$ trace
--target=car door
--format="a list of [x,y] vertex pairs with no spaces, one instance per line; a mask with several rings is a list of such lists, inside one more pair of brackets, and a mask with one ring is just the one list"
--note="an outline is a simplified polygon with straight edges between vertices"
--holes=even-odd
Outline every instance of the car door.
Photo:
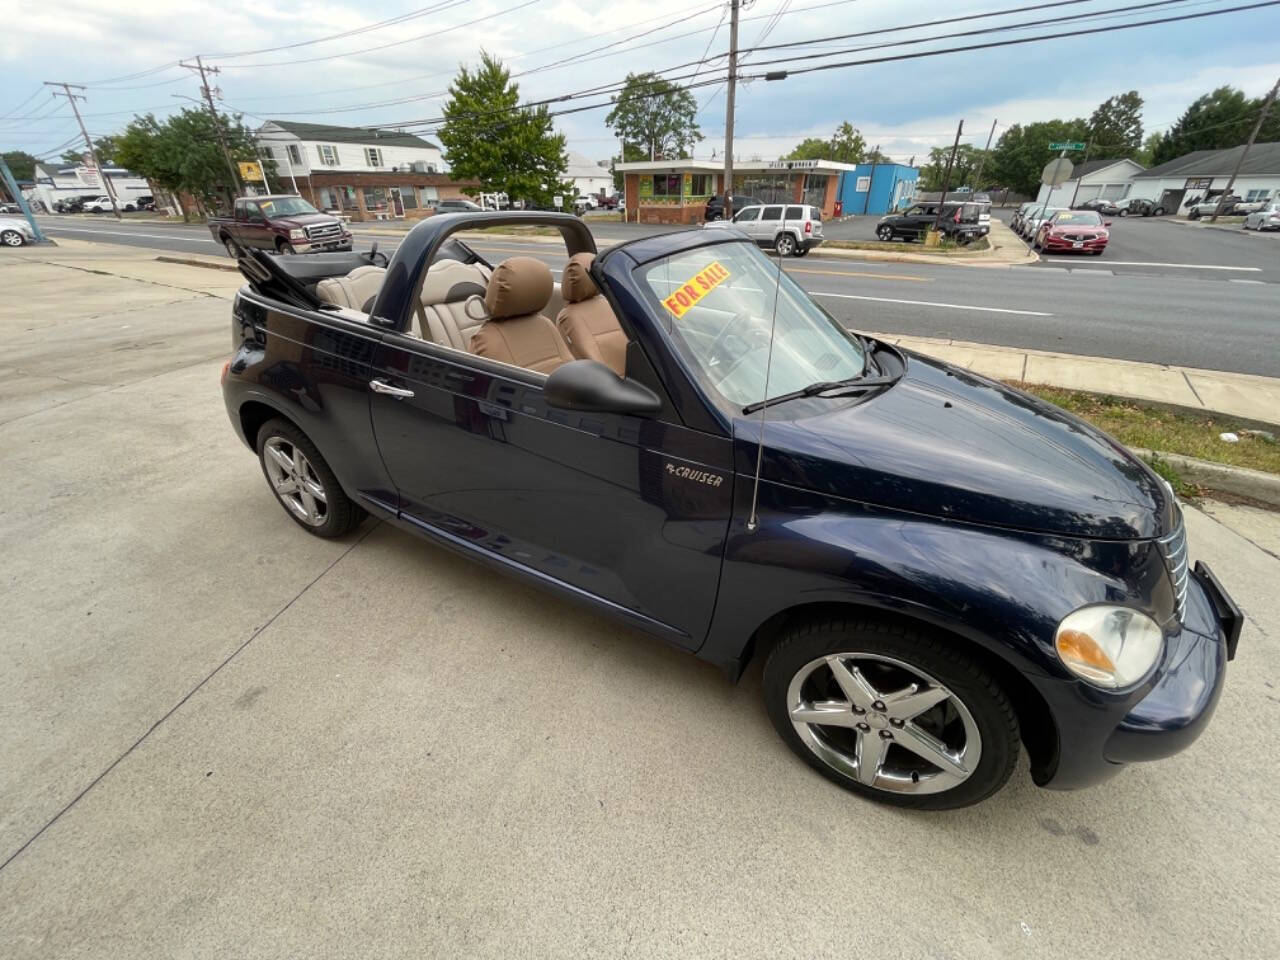
[[760,218],[755,227],[753,238],[759,244],[763,246],[772,246],[781,227],[783,207],[779,205],[767,205],[761,208]]
[[732,504],[732,465],[730,441],[683,426],[674,415],[656,418],[562,411],[546,404],[541,375],[398,334],[389,334],[374,360],[374,380],[411,394],[401,397],[371,393],[372,422],[382,458],[397,488],[401,517],[458,551],[565,592],[685,648],[699,647],[710,624]]
[[932,223],[936,210],[935,206],[921,204],[913,207],[906,212],[901,230],[908,238],[918,238],[926,228],[926,224]]
[[733,222],[736,227],[753,239],[755,239],[755,235],[753,232],[758,225],[761,208],[757,207],[749,207],[734,215]]

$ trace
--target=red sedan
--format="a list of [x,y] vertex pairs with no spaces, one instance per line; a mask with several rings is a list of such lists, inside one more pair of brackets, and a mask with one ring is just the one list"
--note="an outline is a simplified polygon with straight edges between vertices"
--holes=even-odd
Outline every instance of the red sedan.
[[1057,213],[1040,227],[1035,236],[1034,247],[1043,252],[1077,252],[1101,255],[1109,240],[1109,221],[1103,221],[1097,212],[1084,210],[1064,210]]

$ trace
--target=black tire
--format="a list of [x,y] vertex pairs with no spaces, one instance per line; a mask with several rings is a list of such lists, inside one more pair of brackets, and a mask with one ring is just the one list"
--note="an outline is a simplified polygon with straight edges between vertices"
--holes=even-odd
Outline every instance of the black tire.
[[893,228],[887,225],[877,228],[877,237],[882,241],[889,242],[894,240],[895,236]]
[[0,244],[11,247],[18,247],[24,245],[25,241],[25,237],[17,230],[4,230],[0,235]]
[[[765,663],[763,684],[767,710],[777,733],[799,757],[832,782],[863,796],[893,806],[933,810],[953,809],[976,804],[997,792],[1009,780],[1017,761],[1020,743],[1018,721],[1012,703],[992,674],[949,639],[913,625],[852,615],[803,621],[787,630],[772,649]],[[816,659],[835,653],[852,653],[891,658],[926,674],[945,686],[970,714],[982,744],[976,768],[952,788],[932,793],[895,792],[864,784],[825,762],[802,740],[790,718],[788,694],[792,679]],[[906,757],[905,747],[896,747]]]
[[[320,452],[305,434],[290,422],[282,419],[272,419],[263,425],[258,432],[255,447],[264,476],[285,513],[309,533],[322,538],[340,537],[356,527],[364,517],[365,512],[348,497]],[[324,507],[323,522],[316,524],[309,523],[295,512],[276,489],[267,465],[267,443],[274,439],[281,440],[303,452],[315,480],[319,482],[324,494]]]
[[291,243],[284,241],[277,244],[277,253],[281,255],[296,255],[296,250]]
[[1197,220],[1201,218],[1199,212],[1193,209],[1188,214],[1188,219],[1193,220]]
[[1123,208],[1118,211],[1118,216],[1122,217],[1126,217],[1130,214],[1127,208]]
[[1157,207],[1153,210],[1151,215],[1158,216],[1163,216],[1166,212],[1163,207]]
[[779,256],[789,256],[793,254],[797,245],[794,238],[791,234],[785,232],[779,234],[775,240],[774,248]]
[[232,241],[229,237],[224,237],[222,241],[224,248],[229,256],[234,260],[238,260],[238,255],[235,247]]

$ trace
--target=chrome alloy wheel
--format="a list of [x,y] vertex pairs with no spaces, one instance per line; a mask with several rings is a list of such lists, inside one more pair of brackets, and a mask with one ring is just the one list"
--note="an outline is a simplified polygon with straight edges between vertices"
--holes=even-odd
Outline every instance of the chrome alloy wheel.
[[285,437],[273,436],[263,446],[263,459],[269,480],[280,501],[306,525],[318,527],[324,524],[328,516],[327,495],[322,482],[304,453]]
[[981,756],[981,740],[974,717],[954,693],[918,668],[884,655],[840,652],[815,659],[795,673],[788,688],[787,706],[794,729],[803,743],[826,765],[866,786],[894,793],[931,794],[945,792],[964,782],[977,769]]

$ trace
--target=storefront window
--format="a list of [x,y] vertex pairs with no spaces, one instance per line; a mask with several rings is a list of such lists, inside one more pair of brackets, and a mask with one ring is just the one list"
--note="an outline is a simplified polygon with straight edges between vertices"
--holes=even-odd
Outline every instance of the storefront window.
[[668,174],[666,175],[654,175],[653,180],[653,195],[656,197],[679,198],[681,194],[681,177],[677,174]]
[[686,197],[701,198],[710,196],[712,192],[713,175],[704,174],[687,175],[687,184]]
[[370,213],[384,212],[389,208],[386,193],[383,187],[364,187],[362,190],[365,210]]
[[791,173],[780,174],[751,174],[734,177],[734,195],[753,197],[765,203],[779,203],[794,200]]
[[823,208],[825,200],[828,181],[828,174],[806,174],[804,185],[804,202],[820,210]]
[[416,191],[414,187],[403,187],[401,190],[402,201],[404,209],[409,210],[414,210],[418,209],[418,203]]
[[433,206],[439,201],[438,190],[435,186],[424,186],[420,188],[423,206]]

